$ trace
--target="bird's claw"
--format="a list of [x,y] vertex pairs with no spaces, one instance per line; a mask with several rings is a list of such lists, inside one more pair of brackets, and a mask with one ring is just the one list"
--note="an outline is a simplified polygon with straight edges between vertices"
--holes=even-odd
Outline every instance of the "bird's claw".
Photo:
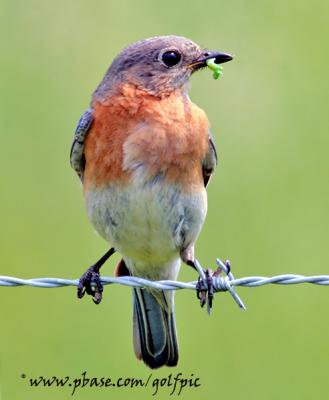
[[203,308],[206,302],[206,297],[207,291],[208,285],[207,287],[206,279],[202,279],[200,276],[196,285],[197,298],[200,300],[200,306]]
[[200,301],[200,306],[203,307],[207,303],[208,312],[210,312],[212,308],[213,298],[214,297],[213,276],[217,276],[218,274],[218,270],[213,273],[211,269],[204,270],[205,274],[205,278],[204,279],[200,277],[199,278],[196,286],[197,296],[197,297]]
[[[231,294],[233,298],[240,308],[245,310],[246,308],[243,302],[234,289],[234,277],[231,271],[231,266],[229,260],[227,260],[224,262],[219,259],[215,259],[218,266],[217,270],[213,273],[211,269],[204,270],[196,259],[192,265],[192,263],[188,264],[192,266],[199,272],[199,277],[196,286],[197,297],[199,300],[202,308],[207,303],[207,309],[209,315],[213,309],[212,308],[214,293],[220,291],[227,291]],[[220,277],[221,273],[225,276]]]
[[97,266],[93,265],[83,274],[79,280],[79,283],[77,289],[77,298],[81,298],[86,294],[91,295],[95,304],[99,304],[101,302],[102,298],[103,286],[101,282],[100,277],[99,269]]

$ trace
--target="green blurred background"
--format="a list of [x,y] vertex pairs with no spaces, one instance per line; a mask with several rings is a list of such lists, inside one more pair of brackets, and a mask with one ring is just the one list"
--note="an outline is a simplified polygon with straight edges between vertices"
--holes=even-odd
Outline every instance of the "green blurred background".
[[[114,56],[126,45],[139,39],[160,34],[182,34],[206,47],[234,53],[234,61],[224,66],[224,78],[214,82],[209,70],[195,75],[192,80],[191,98],[208,113],[220,156],[220,165],[209,189],[209,214],[197,246],[197,255],[205,267],[213,265],[215,257],[230,258],[236,277],[290,273],[328,274],[329,178],[328,67],[329,1],[255,1],[231,0],[199,2],[183,1],[83,1],[1,0],[1,123],[0,168],[1,274],[25,278],[42,276],[76,278],[109,247],[95,234],[86,217],[79,181],[69,166],[68,155],[77,120],[88,105],[92,93]],[[176,294],[176,314],[180,346],[180,361],[177,368],[154,371],[153,378],[165,378],[169,373],[199,376],[202,387],[184,390],[179,398],[198,399],[202,396],[236,399],[298,399],[323,398],[327,395],[329,315],[328,310],[329,288],[303,285],[290,287],[272,286],[238,290],[249,310],[241,312],[228,294],[216,294],[214,312],[210,318],[199,306],[193,292],[183,291]],[[0,288],[1,320],[1,364],[0,389],[3,400],[28,399],[69,399],[70,388],[31,389],[27,383],[28,377],[51,376],[78,378],[85,369],[89,376],[148,378],[149,370],[135,359],[132,348],[131,291],[127,287],[107,287],[102,305],[96,307],[89,298],[78,302],[74,289]],[[80,399],[152,398],[152,389],[94,389],[78,390],[74,397]],[[195,280],[196,274],[184,266],[179,277],[185,281]],[[170,389],[162,388],[155,397],[162,400],[169,397]],[[104,275],[111,275],[117,258],[104,267]]]

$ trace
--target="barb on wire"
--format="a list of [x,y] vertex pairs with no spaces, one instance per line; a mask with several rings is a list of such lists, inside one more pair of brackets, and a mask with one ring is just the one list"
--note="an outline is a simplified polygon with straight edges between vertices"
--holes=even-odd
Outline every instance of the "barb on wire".
[[[249,287],[256,287],[270,284],[285,285],[308,283],[318,285],[329,285],[329,275],[303,276],[305,275],[285,274],[271,277],[261,276],[252,276],[235,279],[230,269],[230,265],[228,261],[224,262],[216,258],[217,266],[225,273],[225,277],[215,273],[212,279],[213,287],[215,292],[223,292],[228,291],[241,309],[245,309],[245,305],[235,291],[234,287],[238,286]],[[160,290],[178,290],[185,289],[196,290],[197,286],[197,281],[189,282],[183,282],[167,280],[157,281],[152,281],[137,277],[128,276],[124,277],[101,277],[101,281],[103,285],[118,284],[126,286],[144,288],[148,287]],[[79,279],[43,278],[22,279],[8,276],[0,276],[0,286],[12,287],[23,286],[30,286],[42,288],[54,288],[66,286],[78,286]]]

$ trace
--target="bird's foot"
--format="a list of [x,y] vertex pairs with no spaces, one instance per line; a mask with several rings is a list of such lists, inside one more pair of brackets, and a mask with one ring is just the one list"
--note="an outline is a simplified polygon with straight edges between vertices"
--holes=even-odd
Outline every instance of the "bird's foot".
[[210,269],[206,269],[204,272],[205,277],[204,278],[200,276],[199,275],[198,281],[196,287],[197,297],[200,301],[200,306],[203,308],[206,303],[209,314],[211,312],[212,308],[214,295],[214,291],[213,278],[218,276],[222,270],[218,269],[214,272]]
[[79,280],[77,291],[77,297],[82,298],[85,293],[92,296],[95,304],[99,304],[102,299],[103,286],[100,279],[100,269],[105,262],[115,253],[115,249],[112,247],[93,265],[83,274]]
[[[202,308],[207,303],[207,310],[210,315],[212,309],[214,293],[220,291],[228,291],[241,309],[246,309],[245,305],[234,289],[234,285],[230,283],[235,280],[231,270],[229,259],[224,262],[219,259],[215,259],[218,266],[217,270],[213,273],[211,269],[204,270],[196,259],[193,260],[188,260],[185,262],[199,273],[199,277],[196,286],[197,297],[199,300]],[[219,275],[223,274],[223,276]]]
[[94,304],[98,304],[101,302],[102,298],[103,286],[101,282],[100,277],[99,266],[93,265],[83,274],[79,280],[79,283],[77,289],[77,297],[82,298],[86,293],[92,296]]
[[204,270],[201,266],[197,259],[194,259],[193,248],[187,248],[180,254],[183,260],[186,264],[190,266],[198,272],[199,276],[196,286],[196,290],[197,296],[200,302],[200,306],[203,307],[207,302],[207,308],[209,314],[212,308],[213,298],[214,295],[213,276],[216,276],[217,272],[213,273],[212,270],[208,269]]
[[212,270],[208,269],[204,271],[205,277],[203,278],[199,275],[198,281],[196,285],[196,289],[197,297],[200,301],[200,305],[202,308],[206,304],[207,300],[211,299],[210,302],[212,303],[213,292],[213,288],[211,275],[211,271]]
[[[224,264],[225,266],[225,271],[220,264],[216,271],[213,272],[211,269],[202,270],[204,274],[200,274],[196,287],[197,297],[199,299],[201,308],[202,307],[207,303],[207,308],[209,315],[211,312],[213,303],[214,293],[215,291],[213,278],[218,277],[224,271],[228,276],[230,273],[230,264],[228,260]],[[198,271],[201,267],[196,260]]]

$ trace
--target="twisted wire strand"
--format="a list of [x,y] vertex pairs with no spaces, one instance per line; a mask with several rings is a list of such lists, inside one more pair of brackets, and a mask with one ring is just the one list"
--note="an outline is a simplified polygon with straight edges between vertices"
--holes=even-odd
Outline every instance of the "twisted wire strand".
[[[322,275],[308,276],[292,274],[284,274],[271,277],[261,276],[252,276],[235,279],[231,271],[229,261],[223,262],[219,259],[216,259],[219,273],[224,272],[224,276],[217,274],[211,277],[214,292],[229,292],[240,308],[246,309],[245,305],[234,289],[236,286],[249,287],[257,287],[270,284],[283,285],[287,285],[308,283],[316,285],[329,285],[329,275]],[[144,288],[151,288],[161,290],[180,290],[184,289],[197,290],[198,281],[185,282],[166,280],[156,281],[152,281],[138,277],[128,276],[123,277],[101,277],[101,281],[103,285],[116,284],[133,287]],[[80,279],[43,278],[21,279],[21,278],[6,276],[0,276],[0,286],[12,287],[23,286],[29,286],[43,288],[54,288],[68,286],[77,286]],[[199,263],[197,263],[197,269],[201,277],[205,280],[205,274]],[[208,308],[208,312],[212,311]]]
[[[284,274],[271,277],[261,276],[252,276],[235,279],[230,281],[230,286],[255,287],[271,284],[282,285],[286,285],[307,283],[324,286],[329,285],[329,275],[321,275],[309,276],[290,274]],[[101,281],[103,285],[116,284],[133,287],[148,287],[161,290],[178,290],[185,289],[196,290],[197,281],[187,282],[183,282],[167,280],[159,281],[150,281],[146,279],[135,277],[102,277]],[[23,279],[7,276],[0,276],[0,286],[14,287],[19,286],[29,286],[43,288],[54,288],[68,286],[77,286],[79,282],[78,279],[44,278],[39,278]],[[217,292],[227,291],[225,281],[225,277],[214,277],[213,282]]]

